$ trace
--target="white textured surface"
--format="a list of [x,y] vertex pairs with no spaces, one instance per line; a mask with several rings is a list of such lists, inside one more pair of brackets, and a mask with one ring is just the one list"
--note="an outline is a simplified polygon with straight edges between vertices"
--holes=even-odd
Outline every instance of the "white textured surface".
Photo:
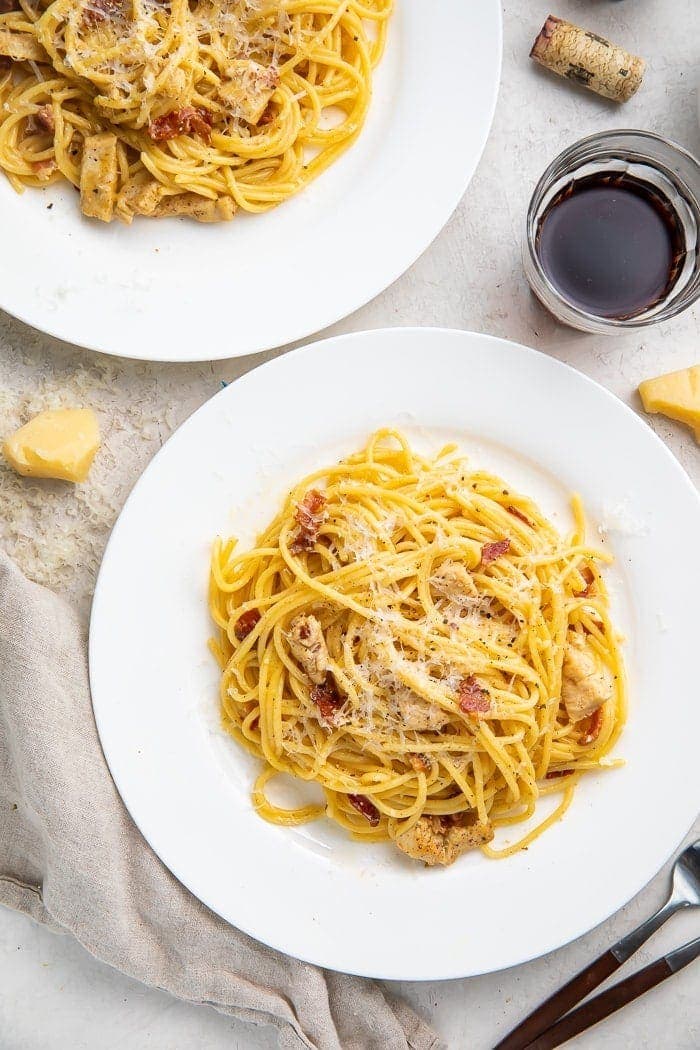
[[[700,9],[695,0],[625,0],[559,0],[554,12],[600,32],[646,57],[650,65],[640,94],[621,110],[557,80],[527,62],[528,49],[549,8],[524,0],[505,0],[504,78],[494,131],[477,176],[451,223],[416,266],[389,291],[332,331],[345,331],[396,324],[432,324],[481,330],[538,347],[585,371],[638,409],[635,389],[639,379],[700,361],[700,310],[691,311],[664,327],[605,341],[560,328],[531,299],[520,266],[520,237],[528,195],[546,162],[578,136],[606,127],[637,126],[664,134],[700,152],[694,92],[700,58]],[[85,385],[102,420],[106,448],[92,486],[79,502],[74,491],[53,490],[49,500],[29,488],[21,521],[7,519],[8,496],[17,484],[0,468],[0,539],[22,565],[35,565],[38,550],[47,566],[43,578],[87,607],[97,561],[114,513],[143,467],[174,426],[220,387],[269,355],[217,365],[153,366],[103,359],[42,336],[0,314],[0,431],[7,432],[26,396],[35,403]],[[0,1043],[4,1050],[79,1050],[100,1045],[103,1050],[207,1046],[208,1050],[273,1048],[272,1035],[230,1022],[206,1008],[188,1006],[124,978],[88,957],[76,943],[51,935],[17,914],[0,912]],[[527,966],[485,978],[400,988],[438,1028],[451,1050],[486,1050],[513,1022],[575,970],[642,919],[663,896],[665,880],[659,879],[614,919],[571,946]],[[700,1045],[698,963],[578,1041],[581,1048],[661,1047],[686,1050]],[[651,422],[695,479],[700,480],[700,455],[689,430],[655,416]],[[700,915],[677,916],[641,954],[636,966],[699,932]],[[53,541],[66,520],[87,521],[80,539],[70,541],[59,559]],[[167,323],[177,324],[176,305],[159,338],[167,339]],[[466,901],[464,937],[469,935]]]

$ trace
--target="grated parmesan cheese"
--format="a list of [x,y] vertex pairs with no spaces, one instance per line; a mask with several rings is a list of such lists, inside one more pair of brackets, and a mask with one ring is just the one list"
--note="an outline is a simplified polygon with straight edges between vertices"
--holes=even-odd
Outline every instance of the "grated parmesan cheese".
[[624,499],[613,505],[606,505],[603,509],[602,519],[598,527],[599,534],[604,538],[611,532],[625,537],[643,537],[649,534],[649,527],[632,512],[629,499]]
[[[84,613],[88,610],[94,583],[108,534],[136,478],[176,425],[201,403],[202,394],[182,396],[182,372],[170,375],[167,369],[135,362],[110,361],[57,344],[0,313],[0,440],[44,409],[91,406],[99,418],[103,442],[87,481],[77,488],[64,483],[19,477],[0,457],[0,545],[28,577],[70,598]],[[209,374],[204,391],[216,386]],[[159,390],[155,376],[162,376]]]

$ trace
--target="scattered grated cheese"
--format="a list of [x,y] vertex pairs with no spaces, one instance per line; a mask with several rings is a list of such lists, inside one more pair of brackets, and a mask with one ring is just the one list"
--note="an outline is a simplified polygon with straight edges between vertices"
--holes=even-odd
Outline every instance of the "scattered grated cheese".
[[598,527],[599,534],[604,538],[611,532],[626,537],[643,537],[649,534],[650,528],[632,512],[629,499],[625,499],[613,505],[606,505],[603,509],[602,519]]
[[0,545],[28,577],[70,598],[86,613],[106,540],[131,486],[173,428],[201,402],[201,396],[182,399],[181,374],[171,378],[165,372],[161,391],[156,389],[155,367],[136,362],[113,362],[51,342],[0,313],[0,440],[46,408],[92,407],[100,422],[103,442],[87,481],[79,486],[20,477],[0,458]]

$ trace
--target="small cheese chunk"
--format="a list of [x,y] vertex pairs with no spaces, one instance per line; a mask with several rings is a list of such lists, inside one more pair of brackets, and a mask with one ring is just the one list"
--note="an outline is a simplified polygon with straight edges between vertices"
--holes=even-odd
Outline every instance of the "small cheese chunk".
[[19,474],[29,477],[59,479],[74,482],[81,482],[85,480],[100,443],[99,429],[96,417],[91,409],[61,409],[42,412],[8,438],[4,443],[3,452],[7,461]]
[[639,392],[645,411],[652,413],[661,413],[673,419],[686,424],[694,430],[696,441],[700,442],[700,364],[689,368],[644,381],[639,385]]

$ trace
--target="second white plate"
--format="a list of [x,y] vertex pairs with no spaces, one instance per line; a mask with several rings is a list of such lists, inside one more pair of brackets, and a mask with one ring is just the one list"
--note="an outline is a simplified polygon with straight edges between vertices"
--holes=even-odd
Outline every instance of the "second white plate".
[[[700,572],[700,501],[687,477],[654,433],[618,400],[580,374],[543,355],[490,337],[460,332],[400,329],[365,333],[322,342],[264,365],[231,385],[196,413],[166,444],[135,487],[109,542],[96,591],[91,625],[90,670],[96,720],[107,761],[127,807],[153,849],[188,888],[225,919],[273,947],[327,967],[385,978],[430,980],[466,976],[513,965],[558,947],[604,920],[646,884],[677,845],[695,816],[700,789],[697,749],[700,715],[696,694],[696,590]],[[465,856],[447,870],[428,870],[405,859],[393,846],[356,844],[326,820],[295,830],[268,825],[253,812],[249,792],[257,764],[218,728],[217,670],[205,646],[211,630],[205,601],[210,545],[215,535],[237,534],[245,545],[271,519],[291,482],[363,444],[372,429],[397,424],[425,451],[455,438],[472,459],[535,497],[563,531],[569,525],[568,495],[578,489],[591,516],[591,533],[617,557],[610,580],[616,621],[625,631],[632,710],[617,752],[628,764],[582,782],[569,812],[528,849],[506,860],[488,861],[479,854]]]
[[501,21],[499,0],[442,0],[435,6],[420,0],[399,0],[389,28],[387,52],[376,73],[368,121],[355,145],[303,193],[263,216],[239,214],[232,222],[211,226],[185,220],[136,220],[131,227],[87,221],[80,216],[75,191],[67,186],[17,195],[0,175],[0,224],[5,242],[12,245],[12,265],[4,267],[0,290],[0,308],[53,336],[110,354],[161,361],[211,360],[245,355],[297,340],[356,310],[398,278],[431,243],[451,215],[476,168],[490,128],[500,76]]

